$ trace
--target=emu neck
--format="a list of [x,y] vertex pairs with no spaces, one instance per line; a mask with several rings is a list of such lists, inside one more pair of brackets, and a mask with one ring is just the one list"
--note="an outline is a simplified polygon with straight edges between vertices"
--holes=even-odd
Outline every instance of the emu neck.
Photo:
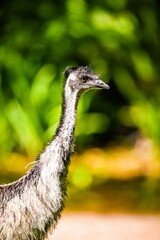
[[63,95],[63,97],[62,112],[59,126],[56,132],[56,136],[60,137],[63,141],[62,142],[66,144],[68,143],[71,145],[72,145],[74,137],[74,132],[76,120],[76,116],[78,100],[78,92],[67,91],[65,88]]

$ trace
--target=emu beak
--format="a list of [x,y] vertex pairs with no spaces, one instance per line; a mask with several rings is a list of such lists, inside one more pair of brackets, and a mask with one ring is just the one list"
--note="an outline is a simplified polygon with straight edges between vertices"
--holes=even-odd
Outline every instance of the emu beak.
[[95,79],[94,81],[94,85],[96,88],[109,89],[110,89],[109,85],[108,85],[105,83],[100,79]]

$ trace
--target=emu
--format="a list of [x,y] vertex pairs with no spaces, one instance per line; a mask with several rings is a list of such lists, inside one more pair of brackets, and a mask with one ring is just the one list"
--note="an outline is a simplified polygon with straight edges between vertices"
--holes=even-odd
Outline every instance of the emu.
[[65,77],[65,82],[63,91],[62,112],[59,125],[53,138],[38,157],[33,166],[23,177],[16,181],[8,184],[0,185],[0,240],[44,240],[50,230],[55,228],[64,206],[64,202],[66,194],[66,181],[68,169],[70,162],[70,157],[73,151],[74,132],[75,128],[77,105],[80,97],[87,89],[100,88],[109,89],[109,86],[102,81],[89,67],[73,67],[67,68],[64,75]]

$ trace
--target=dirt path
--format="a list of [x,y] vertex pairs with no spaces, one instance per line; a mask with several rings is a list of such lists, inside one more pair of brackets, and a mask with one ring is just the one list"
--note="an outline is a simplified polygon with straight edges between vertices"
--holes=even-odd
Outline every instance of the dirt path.
[[160,216],[152,215],[141,215],[111,214],[107,215],[87,213],[65,213],[61,219],[53,235],[49,237],[49,240],[109,240],[160,240]]

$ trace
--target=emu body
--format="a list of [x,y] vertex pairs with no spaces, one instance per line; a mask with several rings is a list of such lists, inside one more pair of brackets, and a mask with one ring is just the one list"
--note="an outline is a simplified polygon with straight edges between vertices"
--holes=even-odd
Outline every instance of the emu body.
[[60,122],[54,137],[37,158],[37,160],[32,168],[21,178],[19,180],[9,184],[0,185],[0,240],[41,240],[45,238],[50,229],[55,227],[62,211],[64,206],[64,201],[66,193],[66,180],[70,159],[73,149],[74,131],[75,127],[77,106],[79,98],[84,91],[91,88],[104,88],[108,89],[108,85],[101,81],[95,73],[88,67],[74,67],[66,70],[65,75],[65,79],[66,79],[63,92],[62,111]]

